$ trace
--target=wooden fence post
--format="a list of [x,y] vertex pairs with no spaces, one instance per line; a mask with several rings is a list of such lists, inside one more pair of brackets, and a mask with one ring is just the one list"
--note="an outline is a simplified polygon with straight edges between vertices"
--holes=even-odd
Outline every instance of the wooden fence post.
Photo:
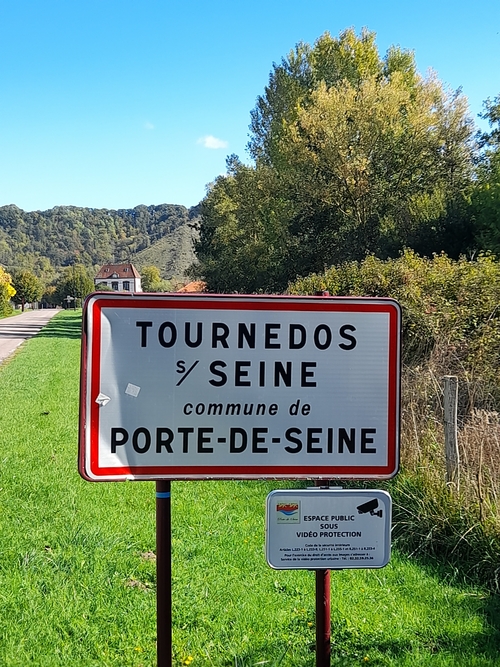
[[458,378],[455,376],[444,376],[444,394],[443,398],[445,449],[447,476],[447,484],[454,490],[458,492],[459,488],[459,476],[460,460],[458,446],[458,428],[457,417],[458,395]]

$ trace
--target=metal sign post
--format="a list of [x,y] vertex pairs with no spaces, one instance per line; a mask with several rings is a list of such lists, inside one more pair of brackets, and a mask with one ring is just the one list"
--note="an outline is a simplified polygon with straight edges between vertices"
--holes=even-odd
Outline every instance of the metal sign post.
[[171,580],[171,496],[170,481],[156,481],[156,544],[157,606],[157,667],[171,667],[172,649],[172,603]]
[[315,570],[316,617],[316,667],[330,667],[331,645],[331,605],[330,582],[330,570]]
[[[330,573],[330,569],[317,569],[315,572],[315,610],[316,626],[315,631],[316,667],[330,667],[331,645],[331,596]],[[314,485],[321,489],[322,482],[317,480]],[[328,488],[328,482],[325,487]]]

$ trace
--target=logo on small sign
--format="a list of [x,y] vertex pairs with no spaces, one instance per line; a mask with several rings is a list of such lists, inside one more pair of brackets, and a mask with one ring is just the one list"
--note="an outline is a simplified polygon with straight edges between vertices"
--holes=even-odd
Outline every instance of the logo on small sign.
[[276,508],[276,519],[278,524],[287,523],[300,523],[300,501],[295,502],[290,502],[282,503],[284,502],[277,503]]

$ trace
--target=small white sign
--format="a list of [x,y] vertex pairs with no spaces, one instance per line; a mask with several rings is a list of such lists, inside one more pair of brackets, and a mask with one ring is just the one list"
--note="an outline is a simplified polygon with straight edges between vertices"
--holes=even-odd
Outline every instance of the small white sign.
[[346,489],[308,489],[277,490],[270,493],[267,499],[266,526],[266,555],[268,564],[274,569],[361,569],[380,568],[389,563],[392,502],[388,493],[382,490]]

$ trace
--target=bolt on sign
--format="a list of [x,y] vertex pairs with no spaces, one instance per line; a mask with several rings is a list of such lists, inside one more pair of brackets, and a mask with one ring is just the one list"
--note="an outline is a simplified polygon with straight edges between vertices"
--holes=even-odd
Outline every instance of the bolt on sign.
[[95,293],[88,298],[84,308],[80,413],[79,470],[83,477],[92,481],[172,479],[282,479],[389,478],[397,474],[399,458],[400,347],[400,307],[393,299],[318,297]]

